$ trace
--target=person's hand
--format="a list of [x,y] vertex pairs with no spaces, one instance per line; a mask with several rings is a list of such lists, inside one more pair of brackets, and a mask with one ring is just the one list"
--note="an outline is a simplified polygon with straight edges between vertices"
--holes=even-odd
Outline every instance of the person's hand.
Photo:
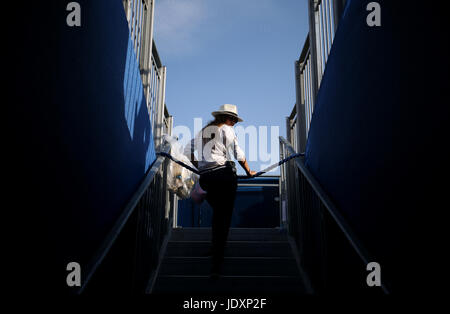
[[250,170],[248,174],[249,176],[253,176],[258,172]]

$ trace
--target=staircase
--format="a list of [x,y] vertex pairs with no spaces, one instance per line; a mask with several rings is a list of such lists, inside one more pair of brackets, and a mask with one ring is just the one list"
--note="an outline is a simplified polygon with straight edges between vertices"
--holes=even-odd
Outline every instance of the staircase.
[[307,290],[302,279],[297,262],[286,234],[277,228],[230,228],[222,271],[222,276],[217,280],[210,279],[211,259],[208,255],[211,241],[211,228],[179,228],[172,230],[165,254],[155,281],[150,293],[154,294],[173,293],[197,293],[206,294],[229,293],[265,293],[269,294],[286,293],[306,294]]

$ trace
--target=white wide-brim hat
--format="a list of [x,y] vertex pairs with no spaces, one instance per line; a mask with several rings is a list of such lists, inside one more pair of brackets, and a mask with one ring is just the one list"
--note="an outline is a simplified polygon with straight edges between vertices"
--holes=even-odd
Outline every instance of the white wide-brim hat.
[[238,119],[239,122],[243,122],[243,119],[238,116],[237,106],[232,104],[223,104],[218,111],[211,112],[214,117],[217,115],[221,114],[225,114],[230,115]]

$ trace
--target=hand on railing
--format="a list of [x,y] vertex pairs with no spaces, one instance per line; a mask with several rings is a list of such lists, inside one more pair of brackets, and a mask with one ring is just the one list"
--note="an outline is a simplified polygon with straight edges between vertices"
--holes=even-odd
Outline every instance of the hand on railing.
[[246,174],[251,177],[252,176],[256,175],[258,173],[256,171],[248,170],[250,171]]
[[248,163],[246,159],[242,160],[237,161],[239,162],[239,163],[245,171],[248,177],[250,177],[254,176],[257,172],[250,170]]

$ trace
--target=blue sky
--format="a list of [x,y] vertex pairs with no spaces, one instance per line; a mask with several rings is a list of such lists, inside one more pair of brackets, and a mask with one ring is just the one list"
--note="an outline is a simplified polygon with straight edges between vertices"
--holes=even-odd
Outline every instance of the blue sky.
[[[174,126],[186,125],[193,131],[195,117],[201,117],[204,124],[212,119],[211,113],[224,103],[236,104],[244,122],[240,124],[244,127],[249,125],[262,126],[280,126],[280,135],[285,136],[285,117],[289,115],[295,103],[294,62],[299,56],[308,31],[307,10],[307,0],[156,0],[155,12],[154,39],[163,64],[167,67],[166,96],[166,103],[170,113],[174,116]],[[252,169],[258,171],[264,162],[256,161],[248,163]],[[268,147],[278,153],[278,145],[274,147]],[[241,168],[238,173],[244,173]]]

